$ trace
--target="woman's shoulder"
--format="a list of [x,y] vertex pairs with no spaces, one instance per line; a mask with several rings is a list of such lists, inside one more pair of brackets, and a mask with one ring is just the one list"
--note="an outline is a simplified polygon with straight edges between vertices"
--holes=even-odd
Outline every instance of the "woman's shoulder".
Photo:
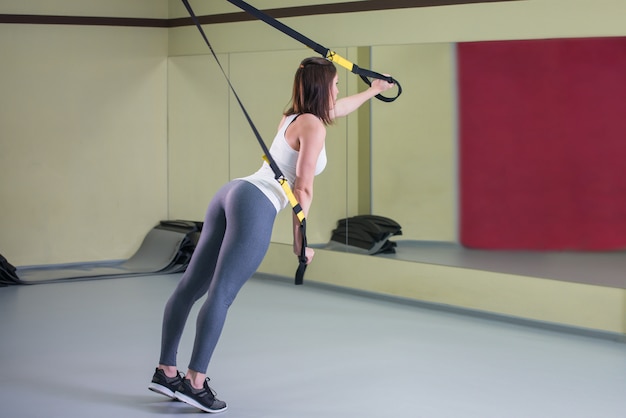
[[326,126],[323,121],[313,114],[307,113],[303,113],[293,122],[298,124],[295,130],[298,134],[300,144],[306,143],[314,146],[315,147],[323,147],[326,135]]
[[319,128],[325,129],[325,125],[321,119],[315,115],[310,113],[304,113],[296,116],[296,117],[293,123],[297,123],[301,126],[313,129],[321,129]]
[[316,116],[314,114],[306,113],[298,115],[285,128],[284,138],[289,145],[296,151],[300,151],[302,143],[310,144],[319,143],[323,144],[326,134],[326,127],[322,121]]

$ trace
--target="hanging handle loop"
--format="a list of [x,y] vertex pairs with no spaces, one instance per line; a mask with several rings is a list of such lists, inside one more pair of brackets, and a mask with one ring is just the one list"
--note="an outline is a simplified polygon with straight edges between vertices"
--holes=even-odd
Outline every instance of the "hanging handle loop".
[[371,79],[380,79],[385,80],[390,83],[394,83],[397,87],[397,95],[394,97],[386,97],[379,94],[374,97],[384,102],[392,102],[398,98],[403,91],[399,82],[391,77],[383,75],[372,70],[361,68],[345,58],[300,33],[242,0],[226,0],[230,3],[236,6],[295,40],[305,45],[320,54],[328,60],[336,64],[361,77],[367,84],[371,86]]
[[[388,103],[395,101],[402,93],[402,89],[400,83],[392,77],[388,77],[382,76],[384,77],[376,77],[384,80],[397,86],[397,93],[395,97],[387,97],[380,94],[374,96],[379,100]],[[359,74],[360,78],[367,84],[371,87],[371,82],[370,78],[365,75]]]

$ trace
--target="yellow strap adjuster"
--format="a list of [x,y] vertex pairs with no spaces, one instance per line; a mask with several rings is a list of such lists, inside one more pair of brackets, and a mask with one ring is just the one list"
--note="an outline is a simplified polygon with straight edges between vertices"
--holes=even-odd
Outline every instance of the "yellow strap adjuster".
[[[301,223],[302,223],[305,217],[303,210],[296,198],[286,178],[281,177],[276,179],[279,183],[283,189],[292,207],[294,212]],[[263,155],[263,159],[269,164],[270,164],[269,160],[266,155]]]
[[336,52],[329,50],[328,51],[326,57],[326,59],[339,65],[345,68],[352,73],[354,64],[336,53]]

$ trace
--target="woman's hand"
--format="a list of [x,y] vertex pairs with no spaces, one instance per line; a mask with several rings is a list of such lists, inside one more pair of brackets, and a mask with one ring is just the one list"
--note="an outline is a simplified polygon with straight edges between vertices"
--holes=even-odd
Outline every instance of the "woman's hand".
[[[312,260],[314,256],[315,252],[313,248],[307,247],[305,249],[306,264],[309,265]],[[294,252],[298,257],[299,259],[300,255],[300,246],[295,246],[294,244]]]
[[[368,100],[385,91],[390,89],[395,86],[395,83],[390,83],[385,80],[378,79],[374,79],[371,83],[370,87],[366,90],[356,94],[342,98],[337,100],[334,107],[331,111],[331,114],[333,119],[340,117],[346,116],[354,111]],[[386,73],[385,76],[390,77]]]
[[313,258],[315,253],[313,248],[307,247],[305,249],[306,263],[307,265],[310,264]]
[[[379,92],[380,93],[376,93],[379,94],[394,87],[396,83],[391,83],[386,80],[378,79],[374,79],[372,82],[371,87]],[[383,75],[389,77],[388,73]]]

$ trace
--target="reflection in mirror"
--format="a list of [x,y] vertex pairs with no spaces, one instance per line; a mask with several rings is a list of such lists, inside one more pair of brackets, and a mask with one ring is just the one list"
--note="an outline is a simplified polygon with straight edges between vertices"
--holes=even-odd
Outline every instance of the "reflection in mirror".
[[[400,225],[402,241],[423,241],[456,242],[456,160],[454,74],[454,45],[443,44],[378,46],[370,48],[359,48],[359,56],[364,64],[379,72],[391,74],[402,83],[403,93],[397,101],[390,103],[372,100],[369,107],[361,110],[349,126],[357,131],[357,135],[349,136],[352,140],[346,160],[349,189],[346,206],[346,219],[356,216],[374,215]],[[350,242],[350,225],[347,232],[344,225],[336,225],[335,237],[325,247],[330,249],[365,254],[394,249],[386,247],[387,241],[374,237],[371,248],[363,248],[362,238],[354,236],[358,230],[354,228]],[[340,243],[341,237],[346,237],[346,241]]]
[[[491,253],[484,255],[464,247],[461,223],[462,185],[456,179],[466,180],[472,176],[456,174],[463,169],[457,138],[461,135],[458,120],[468,120],[456,80],[468,82],[460,77],[458,55],[465,44],[423,44],[341,48],[336,51],[359,65],[392,75],[403,84],[403,95],[394,103],[373,102],[328,129],[327,144],[329,163],[325,172],[315,180],[315,197],[309,218],[309,243],[313,246],[360,253],[364,250],[331,244],[332,233],[341,219],[362,215],[379,215],[390,219],[400,224],[402,235],[389,238],[397,243],[396,254],[382,254],[378,256],[420,262],[475,266],[482,269],[499,268]],[[225,84],[210,82],[220,76],[215,66],[207,56],[170,57],[169,157],[170,213],[181,219],[202,219],[207,202],[189,200],[196,196],[208,200],[214,190],[227,179],[247,174],[261,163],[260,153],[242,115],[231,101]],[[264,137],[273,138],[279,113],[287,105],[294,64],[312,53],[305,49],[283,51],[231,53],[224,56],[233,82]],[[594,63],[605,66],[589,70],[604,73],[606,77],[586,77],[586,84],[594,91],[602,91],[601,99],[588,100],[586,110],[592,103],[604,128],[595,132],[612,133],[602,143],[618,146],[625,135],[622,118],[611,118],[617,106],[606,101],[621,94],[611,80],[623,80],[624,64],[614,63],[610,66],[599,58]],[[606,191],[601,197],[614,199],[612,204],[600,206],[614,211],[625,210],[616,190],[624,189],[619,171],[608,157],[622,155],[619,149],[594,149],[600,159],[591,165],[594,175],[602,175],[602,181],[581,183],[582,191],[595,184]],[[283,211],[276,223],[273,238],[276,243],[291,244],[291,212]],[[360,79],[340,69],[340,95],[345,96],[366,87]],[[617,224],[603,230],[613,231],[617,241],[613,249],[626,248],[624,226]],[[228,160],[213,159],[206,165],[206,154],[216,150]],[[485,73],[495,69],[494,63],[478,62]],[[521,166],[519,173],[532,173],[535,162]],[[520,265],[541,265],[540,260],[530,264],[519,250]],[[488,161],[498,161],[488,147],[482,153]],[[520,101],[520,109],[535,109],[538,105]],[[506,133],[500,135],[500,143],[515,137]],[[501,201],[485,204],[501,211]],[[554,168],[562,159],[554,156],[549,161]],[[526,49],[534,52],[535,41],[527,43]],[[515,164],[499,168],[506,174]],[[255,77],[250,77],[248,68],[256,68]],[[483,127],[496,126],[487,119]],[[612,216],[614,220],[625,220],[623,216]],[[571,204],[564,213],[573,213]],[[591,149],[588,143],[578,149]],[[491,268],[482,262],[488,258]],[[499,229],[492,236],[502,235]],[[490,178],[505,177],[492,174]]]
[[[371,64],[377,71],[390,73],[403,82],[404,92],[399,101],[389,104],[372,101],[370,115],[359,115],[359,127],[366,119],[371,127],[371,142],[359,140],[357,153],[349,154],[346,163],[364,166],[363,150],[369,150],[369,172],[360,169],[348,179],[349,188],[363,192],[359,185],[370,183],[369,205],[362,200],[347,216],[373,214],[388,217],[401,224],[403,236],[390,238],[396,243],[395,253],[380,256],[413,261],[583,281],[592,277],[618,287],[626,285],[621,277],[625,267],[626,227],[624,191],[626,182],[620,174],[626,123],[615,111],[623,100],[623,75],[626,63],[615,59],[624,48],[625,38],[485,42],[448,44],[379,46],[371,48]],[[342,250],[368,254],[377,249],[374,240],[370,249],[346,247]],[[577,57],[594,55],[593,63]],[[458,226],[457,211],[464,224]],[[335,243],[328,248],[343,249]],[[341,235],[350,238],[350,229]],[[564,270],[553,266],[571,266]]]

